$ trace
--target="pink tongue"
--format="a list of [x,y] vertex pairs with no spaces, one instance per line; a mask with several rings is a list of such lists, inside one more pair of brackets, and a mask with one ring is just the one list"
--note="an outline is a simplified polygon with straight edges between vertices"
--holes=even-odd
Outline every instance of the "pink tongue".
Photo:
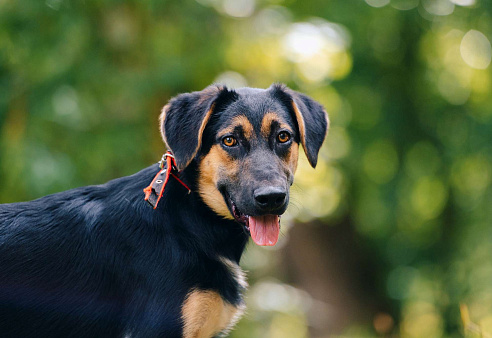
[[265,215],[263,216],[249,216],[249,225],[251,236],[253,240],[257,245],[268,246],[272,246],[276,244],[278,240],[280,227],[279,224],[279,215]]

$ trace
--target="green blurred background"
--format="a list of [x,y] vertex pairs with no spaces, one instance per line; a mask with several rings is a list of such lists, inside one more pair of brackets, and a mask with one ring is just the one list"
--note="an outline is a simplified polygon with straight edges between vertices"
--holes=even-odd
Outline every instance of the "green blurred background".
[[331,129],[316,170],[311,169],[303,157],[298,171],[288,212],[282,219],[281,242],[271,250],[250,245],[241,264],[249,274],[248,311],[230,337],[448,337],[492,335],[492,76],[491,72],[492,0],[142,0],[126,1],[104,0],[0,0],[0,203],[17,202],[83,185],[96,184],[135,172],[157,161],[165,150],[156,125],[160,109],[169,98],[181,92],[200,90],[214,81],[239,86],[267,87],[273,82],[282,82],[323,102],[331,118]]

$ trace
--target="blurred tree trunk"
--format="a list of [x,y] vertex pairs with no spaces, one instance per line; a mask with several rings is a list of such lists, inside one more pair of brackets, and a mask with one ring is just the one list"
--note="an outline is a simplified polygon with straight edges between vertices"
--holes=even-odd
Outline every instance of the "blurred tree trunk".
[[343,332],[350,324],[359,323],[367,324],[372,322],[375,315],[379,312],[386,312],[387,306],[377,287],[378,263],[370,261],[371,255],[369,250],[364,250],[353,228],[347,219],[338,224],[331,226],[319,223],[296,224],[289,232],[289,241],[282,251],[284,269],[287,273],[287,281],[307,292],[314,299],[307,316],[311,327],[311,337],[322,337]]

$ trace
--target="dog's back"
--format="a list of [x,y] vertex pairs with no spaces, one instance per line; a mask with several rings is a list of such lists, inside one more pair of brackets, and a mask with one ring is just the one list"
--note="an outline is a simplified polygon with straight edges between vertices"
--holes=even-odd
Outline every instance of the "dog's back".
[[127,301],[122,278],[127,286],[137,282],[126,273],[128,269],[121,250],[132,250],[131,236],[127,233],[135,226],[130,218],[137,216],[124,208],[132,208],[129,200],[134,194],[119,195],[113,188],[128,190],[132,180],[120,179],[104,185],[80,188],[41,198],[32,202],[0,205],[0,336],[30,337],[49,336],[69,337],[74,336],[114,336],[122,331],[123,308]]

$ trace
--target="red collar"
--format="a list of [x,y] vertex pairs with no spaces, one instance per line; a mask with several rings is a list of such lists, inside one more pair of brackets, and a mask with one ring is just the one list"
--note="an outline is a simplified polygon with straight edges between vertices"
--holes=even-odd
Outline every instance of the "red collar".
[[176,162],[174,156],[171,151],[167,151],[162,157],[159,162],[159,166],[160,170],[156,175],[148,187],[143,190],[145,194],[145,199],[155,210],[163,194],[166,185],[171,175],[187,189],[189,194],[191,190],[183,181],[179,179],[179,172],[176,167]]

